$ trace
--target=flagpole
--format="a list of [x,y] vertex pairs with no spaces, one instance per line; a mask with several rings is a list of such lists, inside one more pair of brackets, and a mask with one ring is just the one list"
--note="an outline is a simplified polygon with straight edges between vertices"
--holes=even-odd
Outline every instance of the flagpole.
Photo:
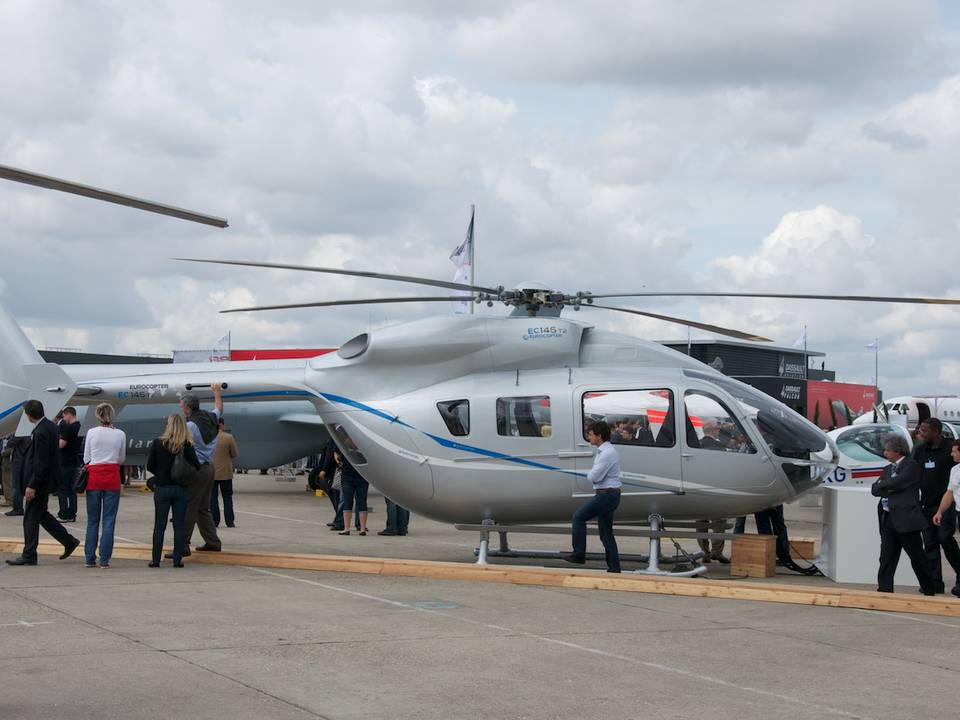
[[878,362],[879,352],[879,339],[875,338],[874,348],[875,350],[875,403],[879,403],[878,373],[879,361]]
[[808,373],[809,357],[807,351],[807,324],[803,325],[804,355],[804,363],[805,367],[804,376],[804,380],[808,379]]
[[[476,235],[475,218],[475,205],[471,204],[471,225],[473,229],[472,237],[470,247],[471,285],[476,285],[475,250]],[[477,303],[474,301],[470,301],[470,314],[473,315],[475,306]]]

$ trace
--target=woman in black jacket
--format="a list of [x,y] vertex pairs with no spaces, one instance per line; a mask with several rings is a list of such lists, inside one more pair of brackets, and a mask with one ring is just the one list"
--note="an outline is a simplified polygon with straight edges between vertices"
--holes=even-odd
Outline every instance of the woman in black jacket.
[[195,469],[199,470],[199,463],[194,449],[191,435],[182,416],[175,414],[168,417],[165,432],[151,443],[146,469],[154,475],[149,482],[154,493],[155,521],[153,534],[152,557],[149,567],[159,568],[166,525],[172,508],[174,532],[173,567],[183,567],[182,558],[183,554],[186,510],[189,499],[189,488],[176,482],[170,475],[177,456],[182,453],[186,461]]

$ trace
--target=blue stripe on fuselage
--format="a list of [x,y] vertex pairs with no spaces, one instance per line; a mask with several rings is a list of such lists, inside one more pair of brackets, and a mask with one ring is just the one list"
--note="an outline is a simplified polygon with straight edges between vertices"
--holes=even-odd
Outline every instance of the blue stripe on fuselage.
[[[389,421],[398,423],[431,439],[443,447],[477,454],[482,456],[506,461],[530,467],[581,477],[587,477],[587,472],[570,470],[513,456],[503,453],[469,445],[421,431],[389,414],[365,404],[345,397],[327,393],[320,393],[325,399],[359,409]],[[626,481],[621,481],[625,485],[660,492],[677,492],[669,488],[652,486]]]
[[22,407],[22,403],[18,403],[7,410],[0,412],[0,420],[11,414]]

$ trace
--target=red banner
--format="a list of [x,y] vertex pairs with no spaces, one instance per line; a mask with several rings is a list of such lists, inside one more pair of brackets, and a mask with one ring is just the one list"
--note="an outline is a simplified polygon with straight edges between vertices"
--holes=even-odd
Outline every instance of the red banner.
[[876,402],[876,392],[874,386],[823,381],[807,381],[807,417],[821,428],[841,427],[847,425],[849,420],[871,410]]
[[251,349],[231,350],[230,355],[230,361],[259,360],[297,359],[314,357],[335,351],[337,348],[323,348],[319,349]]

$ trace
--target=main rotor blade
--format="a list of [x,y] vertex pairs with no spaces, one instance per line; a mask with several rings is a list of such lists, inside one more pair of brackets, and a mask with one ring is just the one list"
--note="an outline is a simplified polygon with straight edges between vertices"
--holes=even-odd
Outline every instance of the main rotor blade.
[[900,303],[927,304],[960,305],[960,299],[912,297],[832,295],[800,294],[753,293],[694,292],[640,292],[633,293],[599,294],[590,296],[596,298],[656,297],[729,297],[752,298],[797,299]]
[[489,294],[497,296],[501,293],[502,288],[498,289],[424,278],[419,277],[350,270],[299,265],[244,261],[219,260],[186,258],[172,258],[182,261],[203,263],[291,270],[323,273],[397,281],[455,290],[459,290]]
[[363,299],[319,302],[237,308],[221,310],[222,314],[229,313],[284,309],[291,309],[313,307],[324,307],[354,305],[424,302],[442,302],[473,301],[473,296],[450,296],[448,297],[407,297]]
[[593,304],[584,304],[580,307],[587,308],[591,307],[616,311],[643,316],[665,321],[694,327],[714,333],[749,341],[772,342],[769,338],[709,324],[638,310]]
[[228,227],[228,221],[225,219],[126,195],[11,167],[0,165],[0,178],[87,197],[203,224],[223,228]]

